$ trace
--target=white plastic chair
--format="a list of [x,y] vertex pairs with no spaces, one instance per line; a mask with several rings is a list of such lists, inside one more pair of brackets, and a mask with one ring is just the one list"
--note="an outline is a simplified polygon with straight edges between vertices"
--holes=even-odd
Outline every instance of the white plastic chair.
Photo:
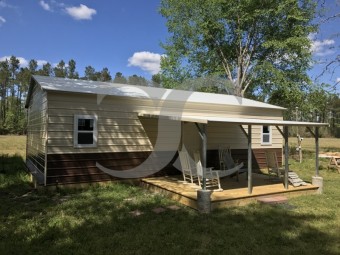
[[[218,187],[218,191],[222,191],[223,190],[221,187],[219,173],[219,171],[212,170],[212,168],[206,168],[206,188]],[[203,168],[200,157],[200,153],[199,152],[195,152],[194,154],[194,158],[196,163],[197,174],[200,187],[201,186],[203,186],[201,184],[203,180]]]
[[268,172],[269,177],[275,176],[274,177],[280,178],[284,175],[284,171],[286,171],[282,168],[280,168],[278,163],[277,156],[275,152],[267,152],[265,153],[266,157],[266,160]]
[[198,179],[196,166],[190,162],[191,160],[189,155],[185,147],[180,151],[178,151],[179,156],[181,165],[184,182],[188,182],[193,183]]

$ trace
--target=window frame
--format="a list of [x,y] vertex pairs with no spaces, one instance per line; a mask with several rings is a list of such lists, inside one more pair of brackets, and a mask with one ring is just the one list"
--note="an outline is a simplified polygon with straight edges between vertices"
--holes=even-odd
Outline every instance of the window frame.
[[[272,145],[272,126],[268,125],[265,125],[261,126],[261,145]],[[264,142],[264,139],[263,139],[265,135],[268,135],[269,136],[269,140],[268,142]],[[264,133],[263,131],[264,127],[268,127],[269,133]]]
[[[74,148],[92,148],[97,147],[97,133],[98,135],[97,126],[98,119],[97,115],[87,115],[77,114],[75,115],[74,116],[74,133],[73,131]],[[86,130],[78,130],[78,120],[81,119],[93,119],[93,129],[92,131]],[[80,133],[92,133],[93,135],[93,143],[91,144],[79,144],[78,141],[78,134]]]

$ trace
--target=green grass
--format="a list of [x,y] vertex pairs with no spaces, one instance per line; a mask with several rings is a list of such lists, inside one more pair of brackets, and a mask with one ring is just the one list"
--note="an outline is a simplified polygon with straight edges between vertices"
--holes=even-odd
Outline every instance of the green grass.
[[[320,152],[340,152],[340,138],[320,138],[319,140]],[[303,151],[310,151],[315,152],[315,139],[313,138],[304,138],[302,142],[302,147]],[[297,142],[297,138],[292,137],[290,138],[289,139],[289,144],[292,149],[296,148]]]
[[0,135],[0,154],[7,154],[12,155],[16,154],[20,155],[24,157],[25,156],[26,148],[26,136],[4,136]]
[[[167,210],[157,215],[151,210],[157,207],[165,207],[176,203],[158,195],[154,195],[140,188],[121,184],[112,184],[105,186],[95,185],[83,190],[32,190],[28,177],[19,166],[23,162],[20,156],[24,153],[7,145],[12,154],[6,153],[11,161],[0,174],[0,254],[123,254],[340,254],[340,214],[338,213],[340,205],[340,173],[326,170],[327,161],[322,161],[320,173],[324,178],[324,194],[304,196],[290,199],[287,206],[272,206],[253,204],[243,207],[236,207],[218,210],[209,215],[201,215],[195,211],[182,206],[176,211]],[[302,165],[291,159],[291,168],[308,181],[314,173],[314,159],[306,159]],[[145,213],[135,218],[130,212],[137,210]]]

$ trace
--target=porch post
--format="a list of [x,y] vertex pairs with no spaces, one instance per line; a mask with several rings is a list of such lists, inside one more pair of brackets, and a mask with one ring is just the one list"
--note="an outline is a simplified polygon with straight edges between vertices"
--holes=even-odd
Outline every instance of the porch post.
[[206,128],[206,124],[195,123],[202,141],[201,151],[202,159],[201,157],[202,169],[202,189],[205,190],[206,190],[206,155],[207,143]]
[[315,176],[318,177],[319,177],[319,128],[317,127],[315,127],[315,142],[316,156],[315,161],[316,159],[315,164]]
[[285,150],[285,166],[284,181],[284,185],[285,189],[288,189],[288,181],[289,163],[289,153],[288,136],[288,126],[284,126],[284,132]]
[[317,192],[318,194],[322,194],[323,192],[323,179],[320,175],[319,177],[319,127],[315,127],[315,133],[308,127],[307,127],[308,129],[314,137],[315,139],[315,176],[312,176],[312,185],[317,186],[318,188]]
[[250,125],[248,125],[248,177],[248,194],[252,194],[252,188],[253,190],[252,181],[252,126]]
[[196,125],[202,140],[201,152],[202,154],[202,190],[197,190],[197,208],[199,212],[204,213],[210,213],[211,211],[211,191],[206,189],[206,161],[207,157],[206,155],[207,143],[206,128],[206,124],[201,124],[200,126],[197,122]]
[[184,123],[185,122],[181,121],[181,130],[180,141],[180,145],[179,149],[182,150],[183,146],[183,137],[184,127]]
[[206,129],[206,125],[204,124],[202,124],[202,130],[201,128],[202,134],[202,168],[203,166],[202,175],[202,180],[203,178],[202,185],[203,185],[202,189],[205,190],[206,190],[206,169],[207,161],[206,163],[207,157],[206,153],[207,147],[207,142]]

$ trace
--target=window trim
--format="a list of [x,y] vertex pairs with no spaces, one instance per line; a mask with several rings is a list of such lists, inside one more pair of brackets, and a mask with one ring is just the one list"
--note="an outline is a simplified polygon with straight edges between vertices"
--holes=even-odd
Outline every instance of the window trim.
[[[262,127],[261,125],[261,145],[272,145],[272,126],[267,125],[263,125]],[[269,133],[263,133],[263,128],[267,126],[269,130]],[[269,137],[269,142],[264,142],[264,135],[268,135]]]
[[[74,148],[92,148],[97,147],[97,133],[98,135],[97,129],[97,125],[98,119],[97,115],[74,115],[74,133],[73,131],[74,139]],[[82,131],[78,130],[78,120],[80,119],[92,119],[94,120],[93,127],[93,131]],[[81,133],[93,133],[93,144],[78,144],[78,134]]]

